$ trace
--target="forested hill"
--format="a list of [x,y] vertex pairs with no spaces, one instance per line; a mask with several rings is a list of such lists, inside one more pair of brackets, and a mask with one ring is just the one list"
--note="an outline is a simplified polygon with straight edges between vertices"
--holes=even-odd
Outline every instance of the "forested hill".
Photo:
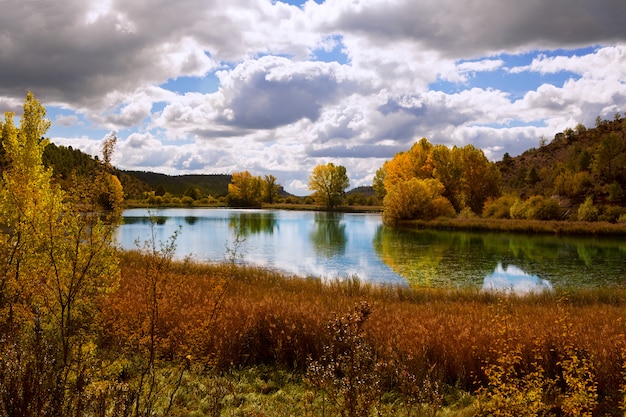
[[591,196],[596,202],[623,205],[626,201],[624,196],[626,189],[626,119],[617,114],[612,121],[596,119],[596,128],[587,129],[580,124],[555,135],[553,141],[542,140],[539,147],[530,149],[515,158],[505,154],[503,160],[497,163],[502,176],[503,191],[525,198],[535,195],[556,196],[566,205],[570,202],[573,207]]
[[[144,193],[153,191],[175,195],[182,195],[193,188],[203,195],[224,196],[228,191],[228,184],[233,176],[227,174],[209,175],[183,175],[173,176],[151,172],[133,171],[127,171],[116,169],[115,173],[120,180],[127,198],[141,198]],[[100,163],[98,159],[71,147],[57,146],[51,142],[46,148],[43,155],[44,165],[53,167],[53,176],[63,184],[67,181],[72,173],[80,177],[87,177],[100,168]]]
[[[59,146],[51,143],[45,148],[42,159],[45,166],[51,166],[53,170],[53,177],[64,186],[69,179],[73,172],[78,177],[88,178],[101,168],[99,160],[77,149],[71,147]],[[136,198],[143,195],[144,192],[152,190],[151,185],[124,171],[116,169],[114,173],[119,179],[123,187],[126,196]]]
[[183,195],[190,189],[197,189],[201,195],[211,195],[215,197],[227,195],[228,191],[228,186],[233,175],[225,174],[195,175],[181,175],[173,176],[151,172],[133,171],[123,171],[127,174],[148,185],[151,190],[159,190],[171,193],[173,195]]

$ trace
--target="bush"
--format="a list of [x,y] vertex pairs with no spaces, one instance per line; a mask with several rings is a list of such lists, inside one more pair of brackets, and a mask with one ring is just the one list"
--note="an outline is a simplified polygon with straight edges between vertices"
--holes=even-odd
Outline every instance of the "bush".
[[561,215],[561,210],[558,201],[552,198],[546,198],[540,195],[535,195],[523,202],[521,200],[517,199],[510,209],[510,217],[514,219],[541,220],[552,220],[559,219]]
[[624,207],[613,205],[607,205],[602,209],[602,213],[598,217],[598,221],[604,221],[614,223],[618,222],[618,220],[626,211]]
[[512,196],[502,196],[496,199],[491,198],[486,201],[484,205],[482,216],[486,218],[507,219],[511,219],[511,207],[516,203],[516,198]]
[[417,219],[430,220],[443,216],[453,216],[455,212],[449,200],[442,196],[444,188],[441,182],[435,179],[421,179],[413,178],[409,180],[401,182],[397,184],[387,192],[383,202],[384,206],[383,221],[387,224],[395,224],[400,221]]
[[588,196],[583,204],[578,207],[577,217],[579,221],[596,221],[598,218],[599,210],[593,205],[593,196]]

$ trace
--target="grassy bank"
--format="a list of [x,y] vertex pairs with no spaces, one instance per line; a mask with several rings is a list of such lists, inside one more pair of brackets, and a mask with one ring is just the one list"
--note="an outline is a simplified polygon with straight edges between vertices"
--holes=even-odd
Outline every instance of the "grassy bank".
[[530,220],[492,219],[474,218],[454,218],[452,219],[440,219],[428,221],[416,220],[400,222],[400,226],[404,227],[455,230],[482,231],[492,231],[512,233],[539,233],[561,235],[594,235],[619,236],[626,235],[626,224],[602,222],[560,221]]
[[[102,348],[115,372],[103,379],[120,381],[120,373],[127,377],[126,385],[136,384],[148,356],[159,373],[153,388],[161,393],[154,405],[175,415],[306,416],[359,415],[491,415],[494,409],[509,410],[508,415],[521,415],[515,410],[532,410],[545,415],[620,415],[626,381],[622,372],[626,357],[626,288],[582,291],[568,294],[547,293],[515,297],[477,291],[457,291],[371,286],[354,279],[324,283],[317,279],[285,276],[272,271],[229,264],[211,265],[181,262],[164,269],[152,268],[153,261],[136,253],[125,253],[122,260],[122,278],[119,289],[110,295],[101,310]],[[158,305],[158,317],[149,313]]]

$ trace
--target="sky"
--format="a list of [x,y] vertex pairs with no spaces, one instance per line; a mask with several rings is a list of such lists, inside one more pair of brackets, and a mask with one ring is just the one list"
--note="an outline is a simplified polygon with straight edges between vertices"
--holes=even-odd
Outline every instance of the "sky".
[[99,156],[104,138],[115,131],[118,141],[112,161],[118,168],[172,174],[229,174],[248,170],[252,175],[274,175],[287,191],[297,195],[308,195],[308,178],[315,165],[332,162],[346,167],[351,187],[371,185],[374,174],[384,162],[425,136],[431,143],[452,146],[476,145],[492,161],[500,160],[505,152],[514,157],[578,123],[593,128],[597,115],[606,120],[626,111],[626,2],[622,0],[324,0],[313,1],[243,0],[0,0],[0,111],[19,112],[29,90],[46,106],[52,125],[48,135],[53,142]]

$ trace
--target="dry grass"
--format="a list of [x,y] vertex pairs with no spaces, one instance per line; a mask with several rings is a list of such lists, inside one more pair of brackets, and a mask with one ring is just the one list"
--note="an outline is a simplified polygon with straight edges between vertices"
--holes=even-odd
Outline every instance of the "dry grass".
[[512,233],[541,233],[561,235],[609,235],[622,236],[626,235],[626,224],[622,223],[596,222],[541,220],[529,220],[489,219],[474,217],[476,218],[465,218],[441,219],[430,221],[414,220],[401,223],[405,226],[419,228],[480,231],[494,231]]
[[[350,311],[357,302],[366,301],[372,309],[362,328],[365,340],[383,366],[376,368],[386,392],[400,392],[404,382],[395,370],[405,369],[404,377],[441,387],[450,386],[476,393],[493,385],[486,370],[502,356],[510,353],[493,349],[502,338],[502,326],[509,330],[507,334],[520,359],[516,369],[521,375],[532,372],[538,364],[545,373],[545,380],[554,381],[555,387],[543,400],[553,407],[559,407],[569,388],[565,380],[564,359],[575,354],[587,362],[600,405],[595,406],[597,412],[616,413],[622,402],[622,389],[625,385],[622,370],[626,348],[626,289],[588,290],[570,294],[539,294],[522,297],[513,297],[471,290],[457,291],[371,286],[352,279],[324,284],[320,280],[284,276],[276,272],[259,268],[177,263],[173,268],[161,295],[163,299],[157,331],[160,356],[175,361],[188,357],[206,369],[239,369],[263,364],[303,374],[312,360],[319,359],[334,339],[327,324],[339,315]],[[127,352],[141,344],[142,313],[140,292],[136,286],[142,261],[137,253],[123,255],[123,275],[120,289],[111,295],[102,312],[104,338],[110,346],[124,346]]]

